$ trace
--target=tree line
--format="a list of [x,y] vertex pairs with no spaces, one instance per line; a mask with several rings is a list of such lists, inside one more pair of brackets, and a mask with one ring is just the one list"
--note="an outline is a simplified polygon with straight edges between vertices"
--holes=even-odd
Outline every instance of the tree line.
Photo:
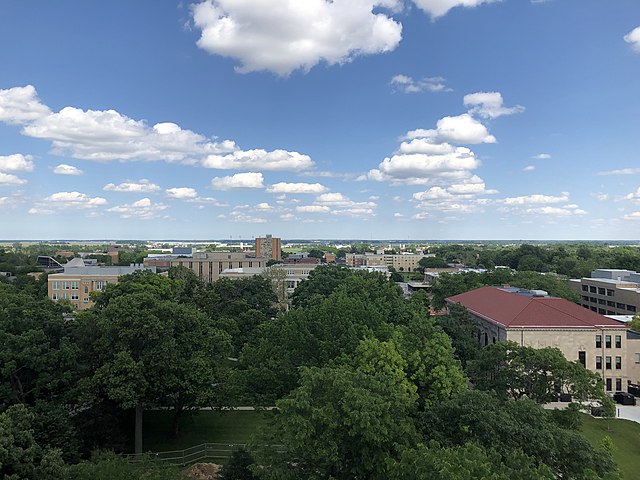
[[277,406],[270,425],[246,452],[239,452],[231,461],[224,478],[294,479],[411,478],[472,479],[543,478],[618,479],[617,468],[606,449],[593,448],[580,433],[578,411],[547,412],[539,404],[569,391],[576,399],[599,398],[606,403],[600,378],[552,349],[535,350],[500,343],[481,350],[475,340],[476,326],[464,309],[453,308],[447,316],[429,316],[430,302],[422,293],[405,300],[399,287],[378,273],[355,272],[341,267],[321,266],[295,291],[289,311],[280,310],[269,278],[262,277],[202,284],[189,270],[175,269],[167,277],[138,271],[94,296],[95,306],[72,317],[64,304],[51,303],[39,290],[0,284],[0,474],[9,479],[180,478],[181,472],[151,465],[131,465],[104,451],[127,452],[132,431],[139,450],[145,409],[166,408],[173,412],[172,434],[178,435],[182,416],[203,407],[243,404]]

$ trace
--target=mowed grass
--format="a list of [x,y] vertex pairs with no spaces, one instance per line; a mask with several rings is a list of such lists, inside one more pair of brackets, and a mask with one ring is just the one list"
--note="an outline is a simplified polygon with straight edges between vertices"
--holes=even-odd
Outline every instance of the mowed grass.
[[594,447],[599,447],[602,438],[608,435],[612,440],[615,446],[613,456],[623,473],[625,480],[640,480],[640,424],[629,420],[613,419],[610,420],[594,418],[589,415],[583,414],[582,416],[582,431],[586,438],[591,442]]
[[205,443],[245,444],[251,440],[253,435],[257,433],[261,427],[267,424],[272,413],[267,412],[245,411],[202,411],[187,415],[181,420],[180,427],[181,433],[178,438],[172,438],[172,414],[168,411],[148,411],[144,413],[143,442],[143,451],[159,452],[184,449]]

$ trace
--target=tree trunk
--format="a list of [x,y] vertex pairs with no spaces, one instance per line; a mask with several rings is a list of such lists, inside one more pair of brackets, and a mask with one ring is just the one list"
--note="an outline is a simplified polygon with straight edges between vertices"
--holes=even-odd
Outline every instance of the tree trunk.
[[179,429],[179,421],[181,416],[184,410],[180,407],[175,407],[173,418],[173,436],[174,438],[178,438],[180,432]]
[[142,439],[143,417],[143,407],[141,404],[137,404],[135,408],[135,453],[138,454],[142,453]]

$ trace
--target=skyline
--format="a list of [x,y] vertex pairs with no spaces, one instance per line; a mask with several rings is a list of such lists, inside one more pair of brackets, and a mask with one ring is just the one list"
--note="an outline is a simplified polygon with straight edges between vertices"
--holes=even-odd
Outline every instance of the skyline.
[[306,4],[284,0],[148,1],[132,3],[121,0],[102,5],[71,1],[37,5],[13,1],[0,6],[0,38],[6,47],[0,53],[0,239],[250,238],[268,233],[293,239],[423,239],[620,240],[640,238],[640,5],[633,0],[619,0],[614,7],[599,0],[410,0],[309,0]]

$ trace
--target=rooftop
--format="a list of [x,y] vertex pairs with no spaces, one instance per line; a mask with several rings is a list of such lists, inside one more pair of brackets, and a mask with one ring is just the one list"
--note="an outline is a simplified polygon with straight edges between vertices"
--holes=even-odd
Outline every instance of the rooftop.
[[620,328],[626,328],[624,324],[586,309],[565,299],[545,296],[540,297],[530,293],[525,295],[521,290],[517,293],[496,287],[482,287],[471,291],[447,298],[447,302],[460,304],[466,307],[473,314],[508,328]]

